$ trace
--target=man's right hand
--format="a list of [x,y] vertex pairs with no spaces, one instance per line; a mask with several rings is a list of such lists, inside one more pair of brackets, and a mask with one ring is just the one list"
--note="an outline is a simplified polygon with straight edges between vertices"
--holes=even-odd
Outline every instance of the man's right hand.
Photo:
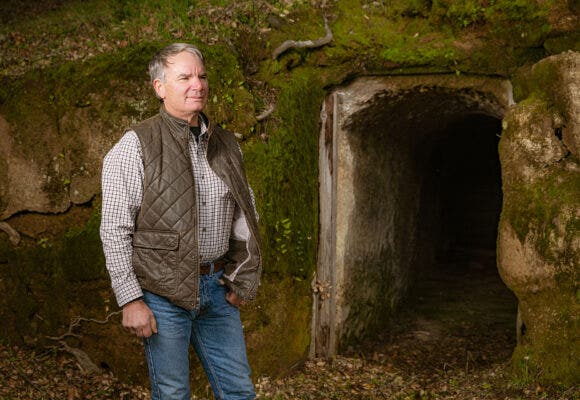
[[143,300],[139,299],[126,304],[123,307],[123,314],[122,325],[137,336],[146,338],[157,332],[157,327],[155,318],[153,313]]

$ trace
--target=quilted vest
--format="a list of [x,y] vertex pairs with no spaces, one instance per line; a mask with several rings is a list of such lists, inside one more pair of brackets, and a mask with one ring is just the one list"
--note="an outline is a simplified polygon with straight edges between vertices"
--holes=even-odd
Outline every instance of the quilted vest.
[[[195,309],[199,302],[199,271],[197,198],[189,149],[189,126],[187,122],[169,115],[162,106],[159,114],[144,121],[133,129],[140,140],[144,168],[143,197],[141,207],[136,219],[133,237],[133,268],[142,288],[167,298],[175,304],[188,310]],[[259,284],[261,269],[261,257],[259,247],[259,231],[240,152],[234,135],[209,123],[207,156],[210,167],[228,186],[246,218],[250,232],[249,240],[240,242],[230,240],[230,249],[227,256],[231,262],[226,267],[224,278],[228,286],[244,299],[253,298]]]

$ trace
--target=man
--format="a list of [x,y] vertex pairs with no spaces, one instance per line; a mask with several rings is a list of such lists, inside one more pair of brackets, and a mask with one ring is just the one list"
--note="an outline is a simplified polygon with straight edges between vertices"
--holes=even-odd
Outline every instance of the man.
[[123,326],[144,340],[153,399],[190,399],[188,350],[191,343],[199,357],[217,399],[251,399],[255,397],[248,364],[238,306],[255,297],[261,273],[258,226],[253,196],[246,179],[241,152],[233,134],[213,125],[202,111],[207,103],[209,86],[202,53],[193,45],[177,43],[167,46],[155,55],[149,66],[152,85],[162,103],[158,114],[129,130],[104,158],[102,180],[103,197],[101,235],[107,266],[118,303],[123,309]]

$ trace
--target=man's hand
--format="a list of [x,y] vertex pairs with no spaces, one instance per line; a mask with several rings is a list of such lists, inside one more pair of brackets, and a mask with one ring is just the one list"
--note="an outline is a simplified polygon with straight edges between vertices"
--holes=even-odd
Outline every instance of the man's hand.
[[245,303],[236,293],[232,291],[228,291],[226,294],[226,299],[229,303],[235,307],[240,307],[240,306],[245,304]]
[[147,306],[143,300],[139,299],[123,306],[123,314],[122,325],[137,336],[146,338],[157,332],[157,327],[155,318],[151,309]]
[[[237,308],[245,304],[245,301],[240,298],[236,293],[231,290],[228,290],[226,294],[226,300],[233,306]],[[224,286],[226,286],[225,282],[223,279],[219,279],[219,283]]]

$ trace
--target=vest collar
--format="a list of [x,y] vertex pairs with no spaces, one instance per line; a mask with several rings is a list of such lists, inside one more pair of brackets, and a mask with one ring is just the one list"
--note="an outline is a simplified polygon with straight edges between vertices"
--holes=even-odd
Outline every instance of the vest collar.
[[[189,138],[189,125],[188,121],[175,117],[168,113],[165,108],[163,104],[161,104],[159,113],[164,121],[168,126],[171,132],[175,137],[183,140]],[[207,116],[200,111],[199,116],[203,121],[206,125],[208,138],[211,134],[213,129]]]

